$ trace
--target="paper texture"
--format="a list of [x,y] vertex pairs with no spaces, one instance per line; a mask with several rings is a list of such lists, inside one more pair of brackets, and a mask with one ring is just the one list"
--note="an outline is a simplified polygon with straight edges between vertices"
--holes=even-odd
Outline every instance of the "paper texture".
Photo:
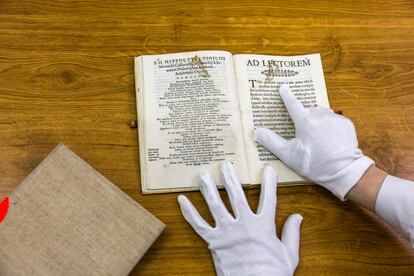
[[30,275],[101,275],[127,275],[141,258],[164,228],[162,223],[75,154],[63,145],[59,145],[10,195],[10,208],[7,216],[0,226],[0,276]]

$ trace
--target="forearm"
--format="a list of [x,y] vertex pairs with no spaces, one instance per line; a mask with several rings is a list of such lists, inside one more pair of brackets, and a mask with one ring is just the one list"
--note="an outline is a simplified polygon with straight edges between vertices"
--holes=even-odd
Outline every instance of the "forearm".
[[348,194],[349,199],[369,209],[380,216],[393,226],[397,230],[411,241],[412,246],[414,247],[414,182],[391,176],[372,165]]
[[378,195],[385,178],[389,175],[375,166],[376,165],[371,165],[363,175],[357,183],[349,192],[346,198],[356,203],[374,212],[375,212],[375,206]]

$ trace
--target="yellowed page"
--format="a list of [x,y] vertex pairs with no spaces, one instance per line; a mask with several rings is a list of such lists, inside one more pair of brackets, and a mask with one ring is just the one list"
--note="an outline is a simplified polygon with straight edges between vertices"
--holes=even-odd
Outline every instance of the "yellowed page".
[[209,172],[218,179],[219,165],[226,161],[233,162],[243,184],[249,181],[242,130],[233,61],[231,53],[220,51],[200,51],[194,52],[160,55],[142,56],[135,59],[137,88],[137,102],[139,121],[140,153],[143,192],[166,191],[192,189],[198,187],[198,174],[203,171]]
[[242,55],[235,55],[234,59],[240,104],[242,122],[251,184],[260,183],[263,166],[269,164],[276,169],[279,175],[279,182],[284,184],[301,182],[306,180],[287,167],[272,154],[254,141],[254,129],[260,127],[270,128],[287,139],[293,138],[295,133],[294,127],[279,95],[278,91],[281,84],[286,83],[291,87],[292,91],[305,106],[318,106],[329,107],[321,60],[319,54],[311,54],[313,55],[293,56]]

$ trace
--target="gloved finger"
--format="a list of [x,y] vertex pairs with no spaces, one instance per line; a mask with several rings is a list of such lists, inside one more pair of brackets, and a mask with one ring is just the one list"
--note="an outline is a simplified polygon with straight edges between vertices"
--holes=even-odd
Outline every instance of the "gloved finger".
[[257,128],[255,131],[255,141],[257,142],[267,149],[279,158],[285,163],[289,158],[289,153],[290,149],[293,145],[295,139],[289,141],[280,136],[269,129],[265,128]]
[[200,190],[206,202],[215,221],[217,227],[221,220],[230,219],[232,218],[231,215],[226,208],[220,196],[216,185],[214,180],[209,173],[200,173]]
[[274,218],[276,209],[277,199],[277,173],[268,165],[266,165],[264,171],[263,177],[261,185],[261,190],[260,199],[257,211],[257,214],[260,215],[264,213]]
[[292,93],[288,85],[285,84],[280,87],[279,92],[280,95],[288,111],[290,116],[295,124],[305,115],[306,111],[306,109],[303,105]]
[[213,229],[212,228],[203,218],[202,218],[197,210],[185,195],[179,195],[178,197],[178,201],[180,205],[181,211],[185,219],[201,237],[207,232]]
[[298,263],[299,250],[300,230],[300,226],[303,219],[303,217],[299,214],[294,214],[289,216],[285,223],[283,227],[281,240],[284,245],[293,253],[292,258],[292,263],[295,268]]
[[230,162],[227,162],[222,165],[221,175],[223,183],[228,194],[229,198],[235,217],[237,218],[246,213],[251,211],[246,198],[240,182],[233,167]]

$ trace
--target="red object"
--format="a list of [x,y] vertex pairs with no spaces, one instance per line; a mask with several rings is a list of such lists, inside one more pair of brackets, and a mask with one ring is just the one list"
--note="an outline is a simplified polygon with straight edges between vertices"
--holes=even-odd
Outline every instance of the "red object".
[[9,198],[7,197],[1,202],[0,203],[0,224],[3,221],[6,216],[8,212],[9,206]]

